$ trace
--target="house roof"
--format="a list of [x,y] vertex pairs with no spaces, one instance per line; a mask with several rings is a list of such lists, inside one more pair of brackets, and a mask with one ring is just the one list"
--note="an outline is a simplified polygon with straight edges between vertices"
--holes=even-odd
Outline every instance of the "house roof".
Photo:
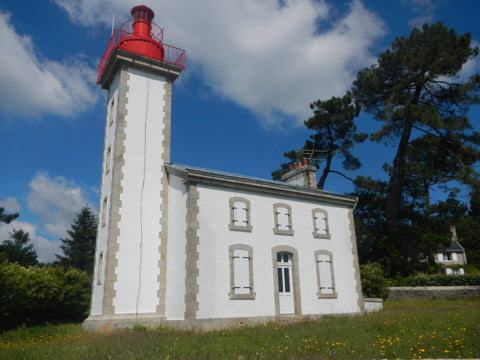
[[214,187],[232,189],[264,194],[275,196],[279,196],[316,202],[321,202],[334,205],[339,205],[354,208],[357,201],[356,197],[345,195],[341,195],[326,191],[290,184],[283,182],[230,173],[191,166],[170,163],[165,165],[167,172],[183,178],[185,182],[198,183]]
[[440,247],[439,250],[443,252],[464,252],[464,248],[456,241],[452,239],[449,245],[449,246]]

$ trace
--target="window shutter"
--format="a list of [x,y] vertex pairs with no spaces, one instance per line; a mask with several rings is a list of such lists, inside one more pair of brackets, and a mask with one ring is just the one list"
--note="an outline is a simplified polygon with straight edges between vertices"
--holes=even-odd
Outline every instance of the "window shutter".
[[290,215],[287,208],[282,207],[278,207],[277,210],[277,230],[290,231],[289,218]]
[[318,254],[318,263],[320,278],[320,294],[333,294],[334,292],[331,269],[331,260],[329,255],[323,254]]
[[316,212],[315,215],[315,232],[320,235],[325,235],[328,233],[327,228],[327,214],[320,212]]
[[235,226],[246,226],[248,225],[247,216],[247,207],[246,203],[239,201],[235,201],[233,205],[233,222]]
[[233,260],[234,264],[234,283],[233,292],[236,294],[250,294],[251,289],[250,284],[249,264],[250,258],[248,255],[248,251],[244,250],[236,249],[234,252]]

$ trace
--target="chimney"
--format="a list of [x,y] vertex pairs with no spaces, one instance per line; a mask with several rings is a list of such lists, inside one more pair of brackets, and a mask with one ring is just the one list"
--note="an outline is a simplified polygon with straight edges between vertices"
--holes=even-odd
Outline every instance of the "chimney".
[[289,166],[289,172],[281,177],[281,181],[293,185],[308,187],[313,189],[317,189],[316,177],[317,167],[308,164],[308,161],[305,157],[302,161],[295,162],[293,166]]

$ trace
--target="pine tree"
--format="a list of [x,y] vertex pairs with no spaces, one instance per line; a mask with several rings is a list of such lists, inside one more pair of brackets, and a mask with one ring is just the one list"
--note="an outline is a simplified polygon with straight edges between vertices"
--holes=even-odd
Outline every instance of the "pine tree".
[[0,252],[7,261],[11,263],[17,263],[22,266],[29,266],[38,265],[37,254],[33,246],[30,242],[29,233],[22,230],[13,230],[10,234],[10,239],[4,240],[0,247]]
[[63,251],[63,255],[56,255],[58,261],[61,265],[76,268],[84,271],[91,275],[93,274],[97,224],[97,217],[89,207],[85,206],[77,214],[72,225],[71,226],[71,230],[66,231],[70,237],[60,240],[62,243],[60,247]]
[[[480,145],[480,135],[474,131],[467,116],[470,105],[479,103],[480,75],[473,76],[470,80],[463,82],[459,81],[459,73],[466,62],[478,55],[478,48],[471,48],[471,37],[469,33],[460,36],[452,29],[448,29],[441,22],[413,29],[408,38],[402,37],[396,38],[390,49],[380,55],[377,63],[359,72],[353,88],[355,97],[365,111],[383,124],[381,129],[370,138],[378,142],[397,141],[397,151],[391,167],[390,179],[391,187],[385,203],[386,217],[389,232],[393,233],[400,228],[399,213],[407,172],[406,159],[413,139],[421,134],[433,136],[453,149],[471,145],[476,146]],[[451,150],[450,157],[456,157],[455,151]],[[465,171],[466,177],[473,172]]]

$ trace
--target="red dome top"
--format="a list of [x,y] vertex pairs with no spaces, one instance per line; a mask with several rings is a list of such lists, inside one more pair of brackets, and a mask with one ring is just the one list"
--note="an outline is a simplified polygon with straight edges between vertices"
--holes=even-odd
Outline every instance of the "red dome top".
[[[131,13],[133,19],[122,25],[121,29],[125,30],[125,34],[121,36],[121,37],[118,47],[124,50],[158,60],[164,60],[164,51],[162,43],[163,34],[161,29],[152,22],[154,15],[153,10],[143,5],[132,8]],[[128,25],[131,25],[133,32],[128,31]],[[152,32],[152,26],[157,30]]]
[[132,17],[136,20],[141,20],[145,21],[150,22],[152,21],[154,17],[154,13],[152,9],[149,8],[144,5],[140,5],[131,9],[131,13]]

